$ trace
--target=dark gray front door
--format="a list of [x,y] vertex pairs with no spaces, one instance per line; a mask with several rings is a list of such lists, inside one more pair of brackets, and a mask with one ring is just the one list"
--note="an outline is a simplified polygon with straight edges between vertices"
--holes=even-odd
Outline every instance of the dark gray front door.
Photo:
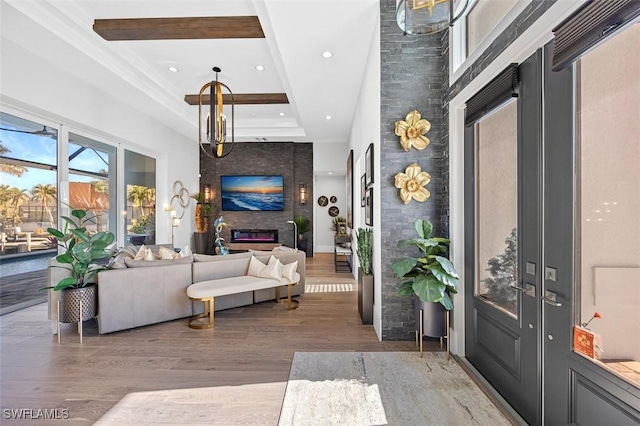
[[519,66],[519,94],[465,129],[465,241],[466,357],[529,424],[541,424],[541,273],[541,178],[541,104],[542,100],[541,71],[542,55],[539,51]]
[[[576,128],[579,74],[578,65],[555,72],[550,71],[551,47],[546,46],[519,66],[519,95],[516,101],[510,100],[465,129],[465,271],[466,357],[529,424],[629,425],[640,424],[640,393],[637,388],[597,363],[572,351],[573,326],[581,322],[576,264],[581,260],[577,241],[580,228],[577,222],[581,170],[578,132]],[[510,220],[510,204],[515,204],[515,228],[503,249],[496,242],[505,232],[504,224]],[[508,134],[503,131],[513,125],[513,116],[517,117],[516,155],[509,155]],[[509,159],[517,165],[514,169],[504,165]]]

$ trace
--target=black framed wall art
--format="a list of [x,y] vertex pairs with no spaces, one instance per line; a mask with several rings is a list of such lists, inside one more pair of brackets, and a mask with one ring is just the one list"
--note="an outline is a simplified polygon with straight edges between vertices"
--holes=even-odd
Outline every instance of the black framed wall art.
[[366,192],[365,203],[365,224],[369,226],[373,226],[373,188],[369,188]]
[[367,149],[365,156],[365,167],[366,183],[366,187],[369,188],[374,182],[374,171],[373,173],[374,165],[374,146],[372,142]]

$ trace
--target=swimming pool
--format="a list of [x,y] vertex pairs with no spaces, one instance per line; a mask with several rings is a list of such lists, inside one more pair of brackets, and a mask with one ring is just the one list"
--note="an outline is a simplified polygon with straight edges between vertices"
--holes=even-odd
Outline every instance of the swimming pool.
[[6,258],[0,258],[0,278],[4,279],[5,278],[13,275],[40,270],[43,270],[47,268],[48,260],[56,255],[56,252],[48,251],[44,253],[38,253],[25,256]]

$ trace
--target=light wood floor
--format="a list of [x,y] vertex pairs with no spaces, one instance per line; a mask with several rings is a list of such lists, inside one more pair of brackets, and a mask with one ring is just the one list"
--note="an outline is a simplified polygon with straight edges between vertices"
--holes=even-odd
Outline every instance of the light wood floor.
[[[188,328],[186,319],[99,336],[94,322],[86,322],[84,343],[80,345],[74,327],[69,324],[62,334],[62,344],[58,345],[46,317],[46,305],[42,304],[0,317],[1,381],[0,405],[3,410],[24,408],[39,409],[67,408],[74,424],[91,424],[124,397],[133,392],[210,387],[224,390],[226,396],[234,395],[233,403],[220,404],[220,411],[216,413],[216,424],[277,424],[293,354],[298,351],[414,351],[414,342],[379,342],[372,326],[362,326],[357,311],[357,291],[334,293],[308,293],[300,297],[300,308],[293,311],[286,311],[283,306],[268,302],[216,313],[216,328],[208,330],[195,330]],[[334,273],[333,254],[318,254],[307,262],[307,283],[356,283],[350,273]],[[427,349],[440,349],[434,342]],[[2,419],[1,424],[12,424],[11,420]],[[24,421],[14,422],[21,425],[30,424]],[[179,425],[181,419],[173,419]]]

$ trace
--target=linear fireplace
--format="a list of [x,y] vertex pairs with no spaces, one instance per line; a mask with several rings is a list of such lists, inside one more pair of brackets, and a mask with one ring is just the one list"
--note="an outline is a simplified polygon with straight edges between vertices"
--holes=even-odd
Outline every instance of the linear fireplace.
[[278,243],[278,229],[231,229],[231,243]]

